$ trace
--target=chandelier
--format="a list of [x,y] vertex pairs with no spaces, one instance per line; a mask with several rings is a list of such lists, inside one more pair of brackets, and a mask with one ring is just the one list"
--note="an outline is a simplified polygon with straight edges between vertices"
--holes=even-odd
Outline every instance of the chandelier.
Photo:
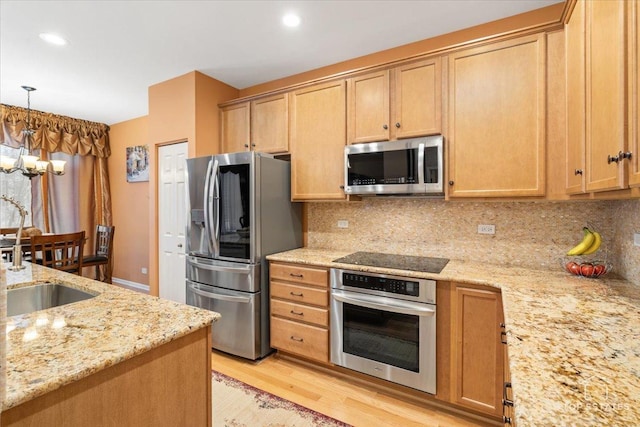
[[30,106],[30,93],[37,89],[27,86],[21,86],[27,93],[27,107],[26,128],[22,131],[24,134],[24,141],[20,148],[18,159],[7,156],[0,156],[0,172],[9,174],[18,171],[30,178],[48,173],[56,175],[60,175],[64,174],[64,169],[65,161],[61,160],[52,160],[48,161],[40,160],[38,156],[32,154],[32,136],[35,132],[30,127],[30,115],[31,111]]

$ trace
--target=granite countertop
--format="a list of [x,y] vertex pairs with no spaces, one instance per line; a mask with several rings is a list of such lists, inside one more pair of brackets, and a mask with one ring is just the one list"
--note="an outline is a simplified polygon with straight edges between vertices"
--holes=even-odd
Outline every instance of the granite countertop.
[[611,275],[595,279],[579,278],[562,271],[560,267],[555,271],[508,267],[456,260],[451,260],[440,274],[425,273],[333,263],[334,259],[349,255],[345,252],[304,248],[267,256],[269,260],[383,273],[485,285],[501,289],[507,334],[509,362],[515,405],[515,419],[518,426],[562,426],[640,425],[640,287]]
[[7,409],[80,379],[209,325],[219,319],[220,314],[132,291],[115,286],[25,262],[27,269],[18,272],[6,271],[8,289],[25,286],[38,282],[60,283],[98,295],[87,300],[36,312],[7,318],[6,375],[6,393],[2,408]]

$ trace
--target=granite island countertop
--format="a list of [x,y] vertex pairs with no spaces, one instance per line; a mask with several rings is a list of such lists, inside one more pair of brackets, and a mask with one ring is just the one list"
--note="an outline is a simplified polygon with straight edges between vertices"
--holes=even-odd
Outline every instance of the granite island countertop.
[[33,313],[7,317],[6,374],[6,393],[2,408],[6,410],[123,361],[210,325],[221,316],[217,313],[154,297],[90,279],[26,263],[26,269],[17,272],[6,271],[8,289],[30,285],[39,282],[59,283],[98,295],[90,299]]
[[440,274],[425,273],[336,263],[332,262],[350,252],[303,248],[267,256],[269,260],[434,279],[492,286],[501,289],[507,334],[509,362],[515,407],[515,420],[517,426],[623,426],[640,425],[640,288],[626,280],[607,275],[598,279],[579,278],[560,270],[536,270],[454,260],[450,260]]

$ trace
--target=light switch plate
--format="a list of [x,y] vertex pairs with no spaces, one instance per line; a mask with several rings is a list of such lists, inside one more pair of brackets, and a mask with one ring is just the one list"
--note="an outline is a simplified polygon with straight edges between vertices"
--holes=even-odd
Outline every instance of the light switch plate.
[[338,228],[342,228],[344,229],[348,228],[349,225],[348,220],[338,220],[337,225]]
[[636,232],[635,234],[634,232],[634,245],[636,246],[640,246],[640,232]]
[[477,229],[479,234],[485,234],[494,235],[495,233],[495,225],[481,224],[479,224]]

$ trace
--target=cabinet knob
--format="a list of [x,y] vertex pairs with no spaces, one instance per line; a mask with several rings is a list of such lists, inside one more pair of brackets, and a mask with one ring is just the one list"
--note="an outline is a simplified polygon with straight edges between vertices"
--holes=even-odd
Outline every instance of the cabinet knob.
[[381,127],[383,127],[383,129],[387,130],[388,129],[388,125],[386,124],[385,124]]
[[451,180],[447,183],[451,186],[455,185],[454,184],[454,181],[452,180]]
[[248,144],[244,144],[244,147],[247,148],[250,146]]
[[251,144],[252,147],[256,147],[256,144],[254,143]]
[[396,128],[400,128],[401,126],[399,122],[398,121],[395,125]]
[[183,246],[180,242],[177,246],[178,248],[182,248]]
[[620,160],[625,159],[631,159],[632,157],[632,152],[624,152],[620,151],[618,155],[618,157]]
[[345,186],[344,188],[344,185],[340,185],[339,188],[343,190],[344,190]]
[[508,425],[512,424],[511,418],[506,416],[503,416],[503,423],[506,424],[510,424]]
[[583,170],[581,169],[575,169],[574,174],[575,175],[583,175]]
[[619,156],[614,156],[608,155],[608,159],[607,160],[608,164],[611,164],[613,162],[618,163],[620,160]]

